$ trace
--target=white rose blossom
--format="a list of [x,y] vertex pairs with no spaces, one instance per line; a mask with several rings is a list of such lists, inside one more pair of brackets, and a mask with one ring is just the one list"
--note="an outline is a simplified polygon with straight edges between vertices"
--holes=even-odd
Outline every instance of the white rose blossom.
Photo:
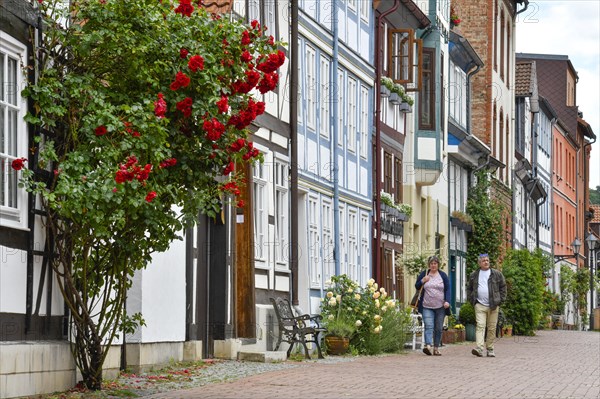
[[361,320],[356,320],[355,325],[356,327],[360,327],[362,324]]
[[334,297],[333,296],[333,292],[329,291],[328,291],[326,295],[327,297],[328,298]]

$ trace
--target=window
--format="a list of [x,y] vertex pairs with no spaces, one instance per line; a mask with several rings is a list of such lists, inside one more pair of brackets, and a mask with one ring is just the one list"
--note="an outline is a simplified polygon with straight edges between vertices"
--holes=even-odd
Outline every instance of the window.
[[267,253],[266,248],[268,244],[266,235],[268,230],[268,206],[267,185],[267,171],[264,164],[258,162],[253,168],[253,201],[255,249],[255,259],[262,261],[267,261]]
[[277,11],[276,6],[278,1],[270,0],[248,0],[248,22],[255,20],[259,21],[261,25],[268,28],[267,34],[277,38],[279,37],[276,20]]
[[315,69],[316,67],[316,54],[314,49],[308,46],[307,45],[306,52],[306,99],[306,103],[307,111],[306,109],[307,126],[315,130],[316,97],[317,83],[317,78]]
[[369,144],[369,137],[370,133],[369,126],[369,90],[366,86],[361,86],[360,117],[360,156],[366,159],[368,158]]
[[348,7],[349,9],[354,11],[356,10],[356,6],[357,0],[348,0]]
[[371,2],[369,1],[360,1],[360,15],[362,20],[366,23],[368,23],[370,18]]
[[503,81],[504,81],[504,74],[505,46],[505,21],[504,10],[501,10],[500,25],[500,63],[499,67],[500,71],[500,76]]
[[388,193],[393,193],[392,188],[392,156],[390,153],[384,152],[384,169],[383,167],[384,175],[384,181],[383,190]]
[[355,209],[349,209],[348,214],[348,275],[352,280],[356,281],[359,279],[358,270],[358,225],[357,214]]
[[413,64],[413,31],[410,29],[394,29],[389,31],[388,41],[389,39],[390,55],[390,69],[389,73],[391,78],[398,83],[405,83],[412,82],[413,74],[412,66]]
[[288,164],[276,159],[274,164],[275,170],[274,174],[275,180],[275,241],[276,239],[275,257],[276,263],[288,269],[289,224],[288,217],[289,213],[288,196]]
[[328,199],[323,199],[322,204],[322,222],[323,256],[324,280],[329,280],[331,276],[335,274],[334,244],[333,233],[333,207],[331,201]]
[[320,244],[320,239],[318,229],[318,221],[320,218],[318,207],[318,200],[316,197],[310,196],[308,200],[308,210],[309,230],[308,232],[310,264],[310,281],[312,287],[319,287],[321,278],[320,267],[320,253],[321,249]]
[[387,76],[397,83],[405,84],[408,91],[418,91],[422,85],[422,76],[423,48],[421,39],[414,39],[414,31],[411,29],[386,29],[385,36],[387,39],[387,46],[384,46],[384,68],[387,72]]
[[342,69],[338,69],[338,128],[338,146],[343,147],[344,127],[344,107],[345,101],[344,90],[345,86],[344,81],[344,73]]
[[320,97],[319,101],[320,111],[320,119],[319,130],[321,135],[329,140],[331,127],[330,118],[330,111],[331,97],[329,92],[330,86],[330,60],[322,55],[320,57]]
[[361,212],[361,219],[360,221],[361,229],[360,233],[361,237],[360,267],[360,275],[358,278],[359,285],[364,286],[369,277],[370,252],[369,251],[369,241],[371,236],[369,226],[369,218],[367,213]]
[[498,13],[498,2],[499,1],[495,0],[494,5],[494,15],[495,15],[493,27],[494,31],[493,48],[493,60],[494,70],[497,71],[498,69],[498,31],[499,27],[498,22],[499,22]]
[[19,172],[12,169],[11,164],[14,159],[27,156],[27,127],[23,120],[26,109],[26,103],[19,93],[26,82],[25,76],[21,68],[26,59],[26,50],[24,46],[3,32],[0,42],[0,160],[2,167],[0,178],[0,218],[2,226],[22,228],[26,228],[26,221],[27,195],[25,190],[18,188]]
[[492,137],[491,144],[492,156],[496,157],[497,159],[497,145],[496,141],[497,135],[497,122],[498,124],[497,116],[497,112],[496,103],[494,103],[493,107],[493,111],[492,132]]
[[450,72],[449,77],[450,81],[449,90],[449,113],[453,120],[461,126],[466,128],[466,110],[467,106],[466,101],[466,76],[465,72],[453,63],[450,61]]
[[357,81],[352,78],[348,78],[348,101],[347,99],[348,106],[348,141],[347,139],[348,150],[352,152],[356,152],[356,144],[357,122]]
[[395,158],[394,161],[394,198],[396,203],[400,203],[402,200],[402,163],[399,158]]
[[[347,258],[346,239],[347,231],[346,224],[347,220],[345,214],[345,205],[340,203],[339,208],[339,245],[339,250],[337,255],[335,255],[339,258],[340,266],[340,270],[341,274],[348,274],[347,265]],[[332,263],[332,268],[334,266]]]
[[419,97],[419,111],[420,115],[419,122],[419,128],[425,130],[435,130],[435,58],[434,49],[430,48],[423,49],[422,84]]
[[[303,113],[304,109],[303,104],[304,95],[303,82],[303,60],[298,60],[297,66],[298,70],[298,85],[297,92],[298,90],[297,99],[298,103],[297,110],[297,114],[298,124],[303,125],[304,123],[304,118]],[[301,39],[299,41],[298,47],[301,51],[303,43]]]

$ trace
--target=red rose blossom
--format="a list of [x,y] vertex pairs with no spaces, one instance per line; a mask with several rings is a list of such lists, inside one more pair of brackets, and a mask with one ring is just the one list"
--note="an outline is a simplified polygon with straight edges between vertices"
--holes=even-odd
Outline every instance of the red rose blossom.
[[107,129],[106,126],[102,125],[100,126],[98,126],[95,130],[95,135],[98,136],[102,136],[106,134],[107,133]]
[[185,99],[181,101],[176,104],[177,109],[181,111],[183,113],[184,117],[190,117],[192,114],[192,107],[193,101],[190,97],[186,97]]
[[151,191],[146,195],[145,200],[148,202],[152,202],[152,201],[157,195],[155,191]]
[[242,37],[241,44],[244,45],[249,45],[251,42],[251,40],[249,32],[247,30],[242,33]]
[[181,48],[180,51],[180,57],[184,59],[185,58],[186,58],[189,53],[189,51],[185,48]]
[[245,204],[244,200],[239,200],[237,203],[237,207],[239,208],[243,208]]
[[24,168],[24,162],[27,162],[27,159],[23,157],[22,158],[18,158],[12,161],[11,166],[14,170],[18,171]]
[[234,169],[234,165],[233,161],[230,161],[226,166],[223,171],[223,175],[229,175]]
[[190,83],[190,78],[182,72],[180,71],[176,73],[175,81],[172,82],[170,86],[171,90],[175,91],[182,87],[187,87]]
[[170,158],[166,159],[160,163],[160,168],[165,168],[173,166],[175,166],[177,162],[178,161],[174,158]]
[[180,0],[179,5],[175,10],[175,13],[178,13],[184,16],[190,17],[194,9],[193,5],[191,5],[191,0]]
[[158,93],[158,100],[154,102],[154,110],[155,114],[158,118],[162,118],[164,117],[167,110],[167,105],[163,97],[163,93]]
[[193,55],[188,62],[188,66],[189,68],[192,72],[196,72],[199,70],[203,70],[204,68],[204,58],[199,55]]
[[241,56],[241,61],[246,63],[250,62],[253,58],[252,56],[248,50],[244,50]]
[[228,97],[224,96],[221,96],[221,100],[217,101],[216,104],[218,109],[220,113],[225,113],[227,112],[229,108],[228,101]]

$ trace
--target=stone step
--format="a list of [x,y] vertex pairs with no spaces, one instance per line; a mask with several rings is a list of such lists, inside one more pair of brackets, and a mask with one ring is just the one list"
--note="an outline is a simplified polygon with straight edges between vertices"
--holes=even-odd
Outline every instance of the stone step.
[[238,352],[238,360],[266,363],[283,362],[287,360],[287,353],[284,351],[265,351],[263,352]]

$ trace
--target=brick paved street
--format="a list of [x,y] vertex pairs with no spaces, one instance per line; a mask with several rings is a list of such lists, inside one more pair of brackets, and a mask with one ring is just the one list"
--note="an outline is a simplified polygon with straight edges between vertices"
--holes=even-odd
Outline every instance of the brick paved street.
[[600,398],[600,332],[556,331],[539,331],[536,337],[523,337],[501,338],[496,345],[496,358],[477,358],[471,354],[472,343],[459,344],[442,347],[442,357],[426,356],[417,350],[406,354],[377,357],[361,357],[354,361],[331,364],[307,363],[306,367],[283,370],[256,375],[232,382],[207,385],[195,389],[165,393],[151,396],[153,398],[377,398]]

